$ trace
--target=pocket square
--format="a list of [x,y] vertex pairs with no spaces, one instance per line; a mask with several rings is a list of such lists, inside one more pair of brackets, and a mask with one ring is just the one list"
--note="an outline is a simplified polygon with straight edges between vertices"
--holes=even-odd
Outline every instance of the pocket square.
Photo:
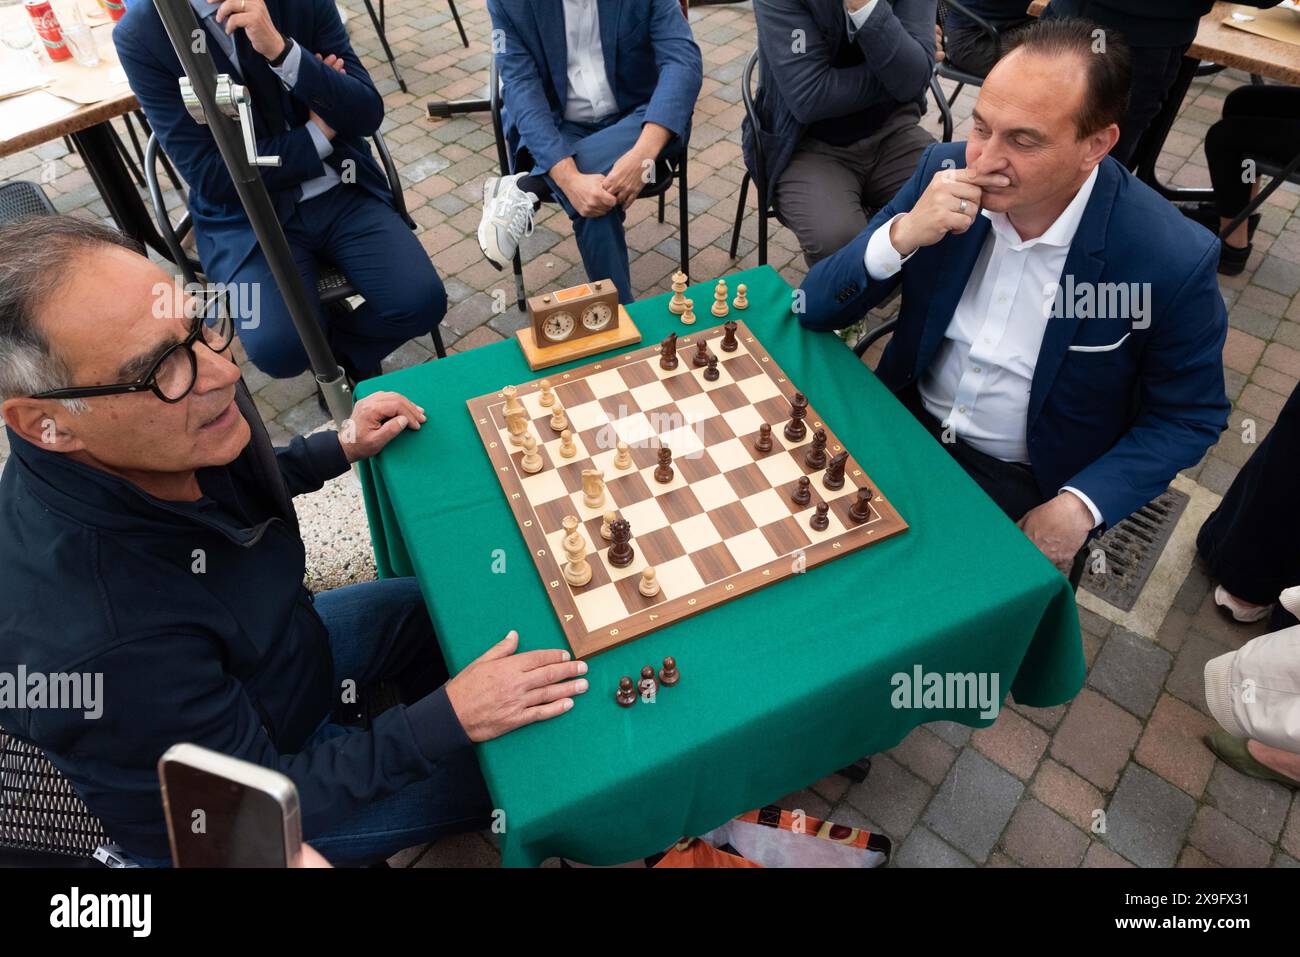
[[1126,334],[1114,343],[1098,345],[1071,345],[1068,347],[1069,351],[1084,352],[1092,353],[1112,351],[1120,347],[1123,343],[1131,334],[1131,332]]

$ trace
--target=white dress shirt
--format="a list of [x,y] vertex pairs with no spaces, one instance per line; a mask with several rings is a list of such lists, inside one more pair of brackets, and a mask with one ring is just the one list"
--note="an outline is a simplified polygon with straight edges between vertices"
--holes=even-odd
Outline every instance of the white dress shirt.
[[[917,384],[926,409],[972,447],[1002,461],[1028,463],[1027,416],[1034,371],[1065,261],[1098,175],[1095,168],[1056,221],[1039,237],[1024,241],[1004,213],[980,210],[992,225],[945,333],[944,342]],[[869,276],[880,281],[899,271],[903,261],[888,236],[895,217],[874,231],[864,259]],[[1097,525],[1101,522],[1100,512],[1085,494],[1067,486],[1087,505]]]
[[848,30],[850,39],[853,39],[857,32],[860,31],[867,18],[868,18],[879,0],[867,0],[869,1],[856,11],[849,11],[846,6],[845,10],[848,21]]
[[591,123],[617,112],[617,102],[606,75],[601,39],[597,0],[563,0],[567,55],[567,93],[564,117],[567,121]]

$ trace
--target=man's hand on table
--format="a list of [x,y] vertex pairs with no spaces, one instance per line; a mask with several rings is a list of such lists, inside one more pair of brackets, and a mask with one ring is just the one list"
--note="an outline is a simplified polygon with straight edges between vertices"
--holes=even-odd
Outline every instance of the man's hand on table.
[[1018,525],[1024,533],[1057,568],[1068,575],[1076,553],[1083,545],[1094,524],[1093,515],[1084,501],[1070,491],[1062,491],[1055,497],[1032,509],[1021,518]]
[[993,164],[978,162],[972,167],[942,170],[936,174],[911,210],[894,220],[890,228],[890,242],[901,257],[907,257],[918,249],[937,243],[950,233],[962,234],[972,225],[981,208],[983,187],[1001,187],[1010,185],[1010,179],[1000,171],[1007,161],[1003,160]]
[[350,464],[369,457],[381,450],[401,432],[407,428],[418,430],[427,418],[422,408],[396,392],[375,392],[356,403],[351,418],[344,422],[339,434],[340,444]]
[[578,677],[588,672],[586,662],[570,660],[569,652],[554,648],[517,654],[518,633],[513,631],[445,684],[448,700],[471,742],[480,742],[498,737],[516,728],[563,714],[573,707],[573,696],[584,693],[588,686],[587,679]]
[[268,60],[274,60],[285,48],[285,40],[272,21],[264,0],[208,0],[219,5],[215,18],[224,28],[228,36],[238,29],[243,29],[251,46]]

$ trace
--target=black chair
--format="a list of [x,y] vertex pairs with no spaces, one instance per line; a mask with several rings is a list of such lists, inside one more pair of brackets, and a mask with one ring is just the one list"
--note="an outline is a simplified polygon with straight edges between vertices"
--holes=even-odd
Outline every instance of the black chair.
[[[957,69],[946,60],[937,63],[931,81],[931,90],[940,112],[943,129],[943,142],[951,142],[954,129],[952,107],[965,85],[980,87],[984,81],[985,77]],[[937,17],[945,48],[947,44],[947,21],[950,10],[954,10],[977,26],[999,50],[1002,38],[996,28],[955,0],[938,0]],[[939,83],[940,78],[954,81],[956,85],[950,97],[945,95]]]
[[755,171],[751,171],[747,168],[743,176],[738,199],[729,252],[732,259],[736,259],[741,227],[751,180],[757,190],[758,224],[758,265],[766,265],[767,259],[768,220],[776,215],[771,202],[766,170],[766,160],[762,145],[763,129],[758,112],[754,104],[753,77],[759,63],[759,51],[757,46],[748,59],[741,75],[741,92],[745,110],[754,132]]
[[40,215],[56,215],[56,209],[38,184],[28,181],[15,181],[0,184],[0,226]]
[[[167,211],[158,174],[158,166],[163,154],[156,135],[151,134],[145,150],[145,172],[155,220],[173,260],[180,268],[186,283],[197,283],[202,272],[200,263],[185,252],[181,242],[192,229],[191,216],[187,209],[178,222],[173,224]],[[323,309],[347,309],[345,300],[359,294],[344,274],[332,264],[321,261],[317,283],[317,293]],[[382,135],[376,130],[373,140],[393,196],[395,209],[411,230],[417,228],[407,210],[400,178]],[[437,356],[445,359],[446,353],[439,326],[435,325],[431,333]]]
[[855,355],[861,358],[874,343],[885,336],[892,333],[898,321],[895,317],[886,321],[874,329],[865,333],[853,347]]
[[[639,195],[643,198],[656,197],[658,201],[658,222],[665,222],[665,195],[675,179],[678,184],[679,212],[679,240],[680,246],[679,265],[682,272],[688,275],[690,264],[687,144],[683,144],[680,155],[672,158],[662,156],[656,161],[654,181],[648,184]],[[522,169],[531,169],[533,161],[525,146],[515,155],[510,157],[502,119],[503,98],[501,81],[495,57],[490,60],[488,89],[490,109],[501,175],[512,175]],[[518,310],[526,311],[526,295],[520,254],[517,249],[513,261]],[[555,201],[553,196],[548,193],[538,197],[542,202]]]
[[1270,177],[1270,181],[1229,224],[1220,231],[1220,239],[1225,239],[1263,205],[1267,198],[1285,182],[1300,184],[1300,153],[1298,153],[1283,166],[1279,166],[1272,162],[1261,158],[1256,159],[1256,172]]

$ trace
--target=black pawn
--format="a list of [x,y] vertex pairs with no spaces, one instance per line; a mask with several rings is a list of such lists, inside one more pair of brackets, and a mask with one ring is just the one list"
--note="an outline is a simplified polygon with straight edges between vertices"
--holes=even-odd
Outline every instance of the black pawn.
[[700,338],[697,342],[697,349],[696,353],[692,358],[692,362],[695,367],[700,368],[705,367],[708,363],[709,357],[708,345],[706,339]]
[[822,480],[824,487],[830,490],[838,490],[842,488],[845,482],[844,473],[848,455],[847,450],[843,450],[830,459]]
[[663,662],[663,666],[659,673],[659,681],[662,686],[671,687],[677,685],[680,677],[674,657],[669,656],[664,658]]
[[627,567],[633,561],[635,553],[633,548],[630,544],[631,535],[629,522],[624,519],[617,519],[609,524],[612,544],[608,553],[608,560],[612,566],[620,568]]
[[798,481],[797,487],[791,497],[794,504],[803,507],[808,505],[811,501],[810,480],[807,476],[802,476]]
[[718,368],[718,357],[715,355],[710,355],[707,361],[707,367],[702,375],[704,379],[710,381],[715,381],[719,379],[720,375]]
[[819,502],[816,507],[815,513],[810,520],[810,526],[813,530],[822,531],[826,530],[829,525],[828,511],[829,507],[826,502]]
[[654,696],[658,689],[658,683],[655,674],[655,669],[650,665],[645,665],[641,671],[641,678],[639,684],[640,692],[643,698],[649,698]]
[[664,484],[672,483],[675,474],[671,464],[672,458],[672,454],[671,449],[664,447],[659,449],[658,454],[658,465],[654,473],[655,480]]
[[868,487],[858,487],[856,500],[848,512],[850,519],[857,523],[867,522],[871,516],[870,502],[874,494],[872,489]]
[[633,683],[632,678],[628,676],[624,676],[620,678],[618,688],[616,692],[616,700],[619,705],[625,707],[629,707],[635,704],[637,696]]
[[807,413],[808,402],[805,396],[801,393],[796,392],[791,402],[790,420],[786,425],[783,433],[788,440],[796,443],[800,442],[805,438],[807,430],[803,420]]
[[823,428],[819,428],[814,431],[811,444],[805,456],[805,464],[811,469],[821,469],[827,466],[827,455],[825,450],[827,442],[827,434]]
[[766,423],[762,423],[759,428],[758,438],[756,439],[754,447],[759,452],[764,453],[771,452],[773,445],[771,434],[771,426]]
[[724,336],[720,344],[721,351],[731,352],[736,351],[738,347],[738,343],[736,337],[737,326],[736,322],[728,320],[724,325]]

